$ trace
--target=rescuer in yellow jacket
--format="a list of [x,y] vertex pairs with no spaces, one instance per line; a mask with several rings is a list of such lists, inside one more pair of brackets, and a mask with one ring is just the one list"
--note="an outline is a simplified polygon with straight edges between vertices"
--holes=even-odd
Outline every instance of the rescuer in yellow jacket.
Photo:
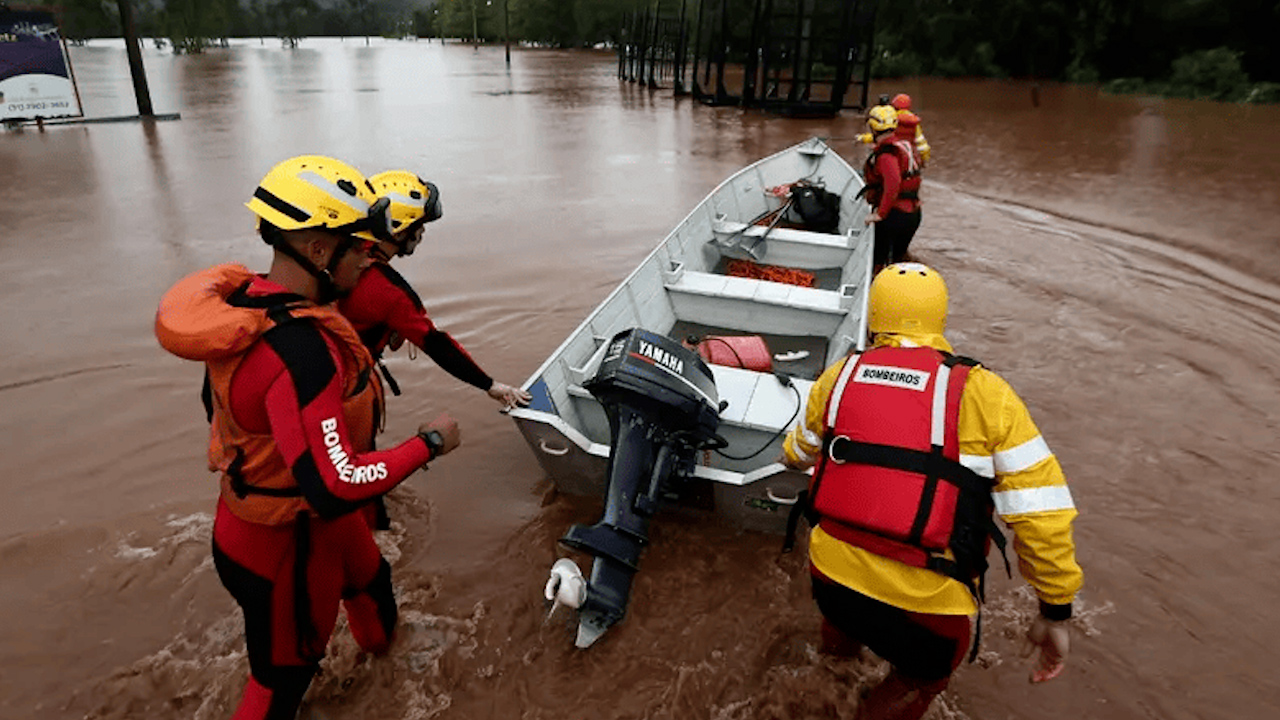
[[[923,132],[922,124],[912,111],[912,101],[909,95],[900,92],[890,100],[886,94],[881,96],[878,106],[888,106],[892,107],[900,119],[907,116],[915,116],[916,120],[908,138],[912,141],[922,166],[928,163],[931,157],[931,148]],[[854,138],[857,142],[869,145],[874,144],[874,138],[873,133],[860,133]]]
[[832,364],[812,386],[804,418],[785,439],[783,462],[796,469],[815,467],[809,501],[817,520],[808,544],[814,596],[823,614],[824,649],[851,654],[864,645],[893,665],[893,671],[861,699],[857,718],[920,718],[947,683],[971,644],[970,616],[978,611],[988,538],[1004,544],[993,515],[1011,529],[1019,568],[1040,599],[1040,613],[1028,631],[1025,652],[1040,650],[1031,674],[1034,683],[1060,674],[1070,646],[1066,626],[1083,577],[1076,560],[1071,524],[1077,513],[1062,470],[1021,399],[1002,378],[971,360],[954,355],[944,335],[948,299],[945,283],[935,270],[916,263],[898,263],[881,270],[870,288],[869,308],[870,349]]

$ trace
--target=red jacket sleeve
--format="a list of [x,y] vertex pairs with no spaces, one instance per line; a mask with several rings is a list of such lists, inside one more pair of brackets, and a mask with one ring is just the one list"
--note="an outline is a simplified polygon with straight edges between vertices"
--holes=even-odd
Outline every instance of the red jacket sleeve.
[[494,382],[461,345],[448,333],[436,327],[427,314],[419,296],[398,272],[385,263],[377,263],[366,270],[356,290],[340,307],[344,315],[351,319],[359,331],[369,326],[383,325],[420,348],[442,368],[460,380],[487,391]]

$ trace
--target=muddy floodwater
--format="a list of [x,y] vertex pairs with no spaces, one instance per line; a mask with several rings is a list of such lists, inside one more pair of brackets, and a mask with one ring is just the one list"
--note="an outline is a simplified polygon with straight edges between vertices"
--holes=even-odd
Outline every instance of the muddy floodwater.
[[[612,54],[513,49],[509,68],[501,48],[418,42],[306,39],[296,51],[254,39],[186,58],[148,47],[144,55],[156,112],[181,114],[180,120],[48,126],[0,132],[0,649],[0,717],[11,719],[227,718],[247,675],[239,611],[214,574],[209,545],[217,482],[204,468],[205,423],[198,396],[202,368],[161,351],[151,329],[162,291],[189,272],[231,259],[265,271],[270,257],[243,205],[270,166],[296,153],[337,155],[367,172],[408,167],[441,187],[445,212],[414,257],[396,261],[432,314],[498,380],[518,385],[703,196],[737,168],[815,134],[860,164],[859,117],[798,120],[699,104],[617,80]],[[1067,473],[1080,514],[1075,533],[1086,584],[1077,601],[1071,662],[1060,680],[1032,688],[1016,640],[1036,605],[1021,583],[993,570],[978,662],[963,666],[929,718],[1162,719],[1280,717],[1280,571],[1280,109],[1101,94],[1092,88],[1020,82],[912,80],[873,85],[872,92],[910,92],[934,152],[923,189],[924,219],[912,251],[946,277],[953,301],[948,334],[958,351],[981,359],[1018,389]],[[379,540],[392,564],[403,624],[389,657],[365,658],[341,627],[300,717],[325,718],[852,718],[855,691],[886,669],[873,658],[840,662],[817,654],[818,624],[801,551],[782,555],[779,538],[681,518],[655,522],[625,620],[588,651],[574,650],[568,614],[548,615],[541,589],[565,528],[598,518],[598,501],[556,496],[517,429],[484,395],[402,349],[388,360],[405,394],[390,401],[386,441],[397,441],[443,409],[460,419],[463,447],[402,484],[389,498],[394,527]],[[102,118],[136,113],[123,45],[100,40],[70,51],[86,115]]]

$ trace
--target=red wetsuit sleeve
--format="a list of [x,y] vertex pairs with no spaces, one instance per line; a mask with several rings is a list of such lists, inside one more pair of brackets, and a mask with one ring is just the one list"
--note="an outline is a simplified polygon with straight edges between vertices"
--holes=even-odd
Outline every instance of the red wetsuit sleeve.
[[882,184],[880,200],[875,212],[884,219],[892,209],[898,198],[901,182],[902,171],[896,155],[892,152],[884,152],[876,158],[876,168],[882,179]]
[[310,323],[294,322],[276,328],[264,336],[280,368],[261,396],[267,420],[278,451],[293,474],[306,499],[322,517],[335,517],[354,510],[365,501],[388,492],[432,457],[422,438],[413,437],[390,449],[356,453],[351,443],[343,410],[342,360],[331,339]]
[[[373,319],[419,347],[443,369],[460,380],[486,391],[492,386],[493,380],[452,336],[436,327],[427,314],[419,296],[398,272],[385,263],[377,263],[364,273],[356,292],[342,308],[345,315]],[[359,330],[361,323],[353,322]]]

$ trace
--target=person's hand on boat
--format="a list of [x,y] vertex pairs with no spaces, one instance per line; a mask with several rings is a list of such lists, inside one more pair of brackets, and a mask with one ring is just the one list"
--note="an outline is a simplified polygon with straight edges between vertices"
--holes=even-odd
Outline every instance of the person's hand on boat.
[[398,350],[404,344],[404,338],[398,332],[392,331],[388,337],[387,348],[392,351]]
[[1064,669],[1070,646],[1069,635],[1066,621],[1053,621],[1037,614],[1025,636],[1021,653],[1022,657],[1029,657],[1038,650],[1029,678],[1032,683],[1046,682],[1058,676]]
[[873,212],[864,217],[864,222],[869,225],[880,221],[883,219],[877,212]]
[[434,432],[439,434],[440,441],[438,450],[433,449],[433,458],[448,453],[460,445],[460,430],[456,420],[447,413],[442,413],[428,423],[421,424],[418,429],[418,434],[424,436]]
[[499,382],[494,382],[487,392],[490,397],[501,404],[503,411],[508,411],[517,407],[527,406],[531,400],[531,394],[524,390]]

